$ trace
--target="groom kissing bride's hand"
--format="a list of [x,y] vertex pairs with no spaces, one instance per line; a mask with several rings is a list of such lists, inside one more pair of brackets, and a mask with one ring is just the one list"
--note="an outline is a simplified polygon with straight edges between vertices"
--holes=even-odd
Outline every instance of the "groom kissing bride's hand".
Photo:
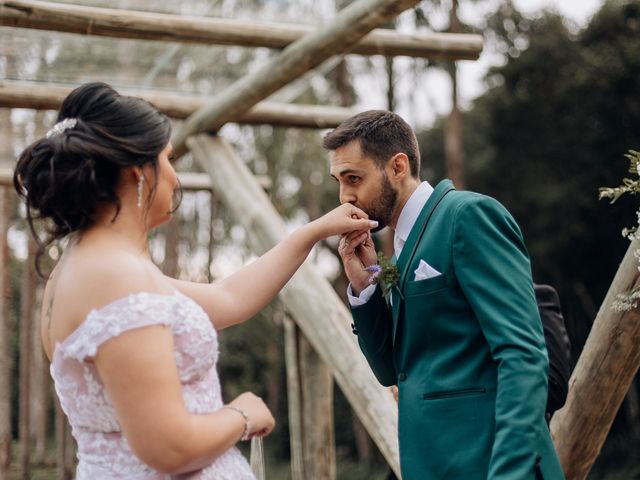
[[508,211],[492,198],[471,192],[457,191],[447,179],[434,186],[420,180],[420,157],[416,137],[410,126],[395,113],[376,110],[354,115],[324,137],[324,145],[330,152],[330,173],[339,184],[340,202],[356,206],[380,223],[372,232],[388,226],[394,231],[394,255],[397,265],[389,269],[382,257],[379,266],[369,231],[347,232],[340,241],[339,252],[350,284],[347,293],[353,316],[353,331],[364,354],[380,384],[398,387],[398,424],[401,468],[403,480],[463,479],[467,480],[560,479],[564,478],[544,417],[547,395],[547,355],[541,322],[535,298],[528,255],[520,230]]

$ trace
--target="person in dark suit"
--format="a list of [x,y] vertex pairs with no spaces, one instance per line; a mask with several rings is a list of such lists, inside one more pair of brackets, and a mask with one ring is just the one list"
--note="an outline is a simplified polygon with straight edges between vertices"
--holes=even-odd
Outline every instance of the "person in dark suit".
[[341,238],[339,252],[350,283],[348,294],[359,344],[381,385],[399,385],[399,436],[402,477],[406,480],[555,479],[564,478],[544,417],[547,394],[548,359],[531,277],[530,263],[521,232],[511,215],[494,199],[477,193],[457,191],[448,179],[434,186],[419,180],[420,160],[414,131],[396,113],[377,110],[357,114],[326,135],[324,145],[330,152],[331,175],[339,182],[341,203],[350,203],[362,209],[382,227],[389,226],[394,232],[394,248],[399,278],[387,301],[380,285],[371,285],[370,265],[378,263],[370,232],[353,232]]

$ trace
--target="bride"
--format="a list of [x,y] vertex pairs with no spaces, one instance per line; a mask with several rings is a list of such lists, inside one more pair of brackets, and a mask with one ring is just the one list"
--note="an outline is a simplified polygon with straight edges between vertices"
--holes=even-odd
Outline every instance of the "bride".
[[[171,160],[170,121],[151,104],[139,98],[123,96],[104,83],[90,83],[73,90],[63,103],[56,124],[46,135],[21,152],[13,182],[26,204],[28,222],[42,252],[54,241],[69,237],[67,248],[49,277],[44,293],[41,323],[42,344],[50,362],[56,391],[78,445],[77,479],[253,479],[248,463],[234,446],[239,440],[269,434],[275,426],[274,418],[262,399],[247,391],[226,404],[222,400],[216,366],[218,355],[217,331],[250,319],[278,293],[321,238],[376,227],[361,210],[347,203],[294,232],[262,257],[219,283],[201,284],[168,278],[151,262],[147,239],[149,230],[171,219],[174,192],[180,187]],[[32,220],[45,219],[48,237],[39,239]]]

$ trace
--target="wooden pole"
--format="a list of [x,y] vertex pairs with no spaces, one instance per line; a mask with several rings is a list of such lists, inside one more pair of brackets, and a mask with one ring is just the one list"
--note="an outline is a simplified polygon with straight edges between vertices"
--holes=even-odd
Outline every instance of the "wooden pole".
[[331,480],[336,478],[334,425],[333,402],[333,380],[330,368],[322,360],[313,347],[298,328],[298,353],[302,398],[303,454],[305,473],[308,478],[323,480]]
[[[353,109],[331,106],[293,104],[274,102],[260,102],[248,111],[244,112],[233,118],[234,122],[245,124],[269,124],[274,126],[308,128],[335,128],[342,122],[357,112]],[[0,80],[0,107],[15,108],[27,108],[39,110],[58,110],[64,98],[76,87],[19,81]],[[121,89],[120,94],[142,97],[154,104],[167,116],[177,119],[187,118],[210,99],[201,95],[193,95],[144,90]]]
[[[58,3],[24,0],[0,2],[0,25],[6,26],[112,37],[203,44],[234,45],[248,47],[264,47],[282,49],[312,31],[313,26],[290,24],[264,23],[207,17],[199,17],[110,9]],[[422,33],[405,34],[377,29],[366,36],[353,47],[352,52],[364,55],[382,54],[388,56],[408,55],[413,57],[436,58],[478,59],[484,42],[480,35],[462,34]]]
[[577,364],[570,379],[568,396],[565,406],[554,414],[550,426],[557,452],[568,480],[580,480],[586,478],[602,447],[617,412],[640,365],[640,308],[625,312],[614,311],[612,307],[616,295],[625,292],[640,284],[638,261],[633,254],[640,248],[640,241],[634,240],[629,247],[598,313]]
[[180,156],[186,152],[186,139],[192,134],[210,131],[216,131],[231,119],[236,118],[262,100],[297,77],[318,65],[331,56],[348,51],[359,40],[372,29],[418,3],[420,0],[358,0],[341,11],[331,23],[307,34],[284,49],[281,53],[255,72],[247,75],[228,87],[184,121],[180,129],[175,132],[172,139],[175,155]]
[[[350,329],[351,315],[327,280],[318,273],[311,264],[305,263],[280,293],[280,298],[293,319],[322,359],[332,370],[336,381],[382,453],[395,472],[400,476],[397,436],[397,407],[390,392],[378,383],[364,358]],[[267,196],[246,166],[235,154],[232,148],[224,139],[203,134],[189,138],[189,146],[196,160],[212,176],[212,187],[216,196],[222,201],[233,215],[234,219],[242,224],[249,233],[248,240],[253,251],[260,255],[286,236],[286,227]]]
[[287,381],[290,444],[291,466],[291,473],[292,480],[305,480],[303,444],[303,421],[301,383],[299,364],[298,341],[298,328],[290,317],[284,314],[284,332],[285,358]]
[[292,480],[302,480],[307,478],[320,479],[336,479],[336,470],[333,403],[333,380],[331,369],[324,363],[304,336],[298,326],[284,314],[285,352],[287,379],[291,456]]

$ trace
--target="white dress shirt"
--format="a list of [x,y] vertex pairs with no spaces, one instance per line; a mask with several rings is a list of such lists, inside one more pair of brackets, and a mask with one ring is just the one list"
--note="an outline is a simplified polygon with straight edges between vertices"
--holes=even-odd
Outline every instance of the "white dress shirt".
[[[434,190],[432,186],[426,181],[423,181],[412,194],[401,211],[394,234],[394,251],[396,258],[400,257],[401,252],[418,217]],[[356,306],[365,304],[371,297],[378,285],[371,285],[364,289],[358,297],[354,296],[352,290],[351,285],[349,285],[347,291],[349,302],[351,306]]]

